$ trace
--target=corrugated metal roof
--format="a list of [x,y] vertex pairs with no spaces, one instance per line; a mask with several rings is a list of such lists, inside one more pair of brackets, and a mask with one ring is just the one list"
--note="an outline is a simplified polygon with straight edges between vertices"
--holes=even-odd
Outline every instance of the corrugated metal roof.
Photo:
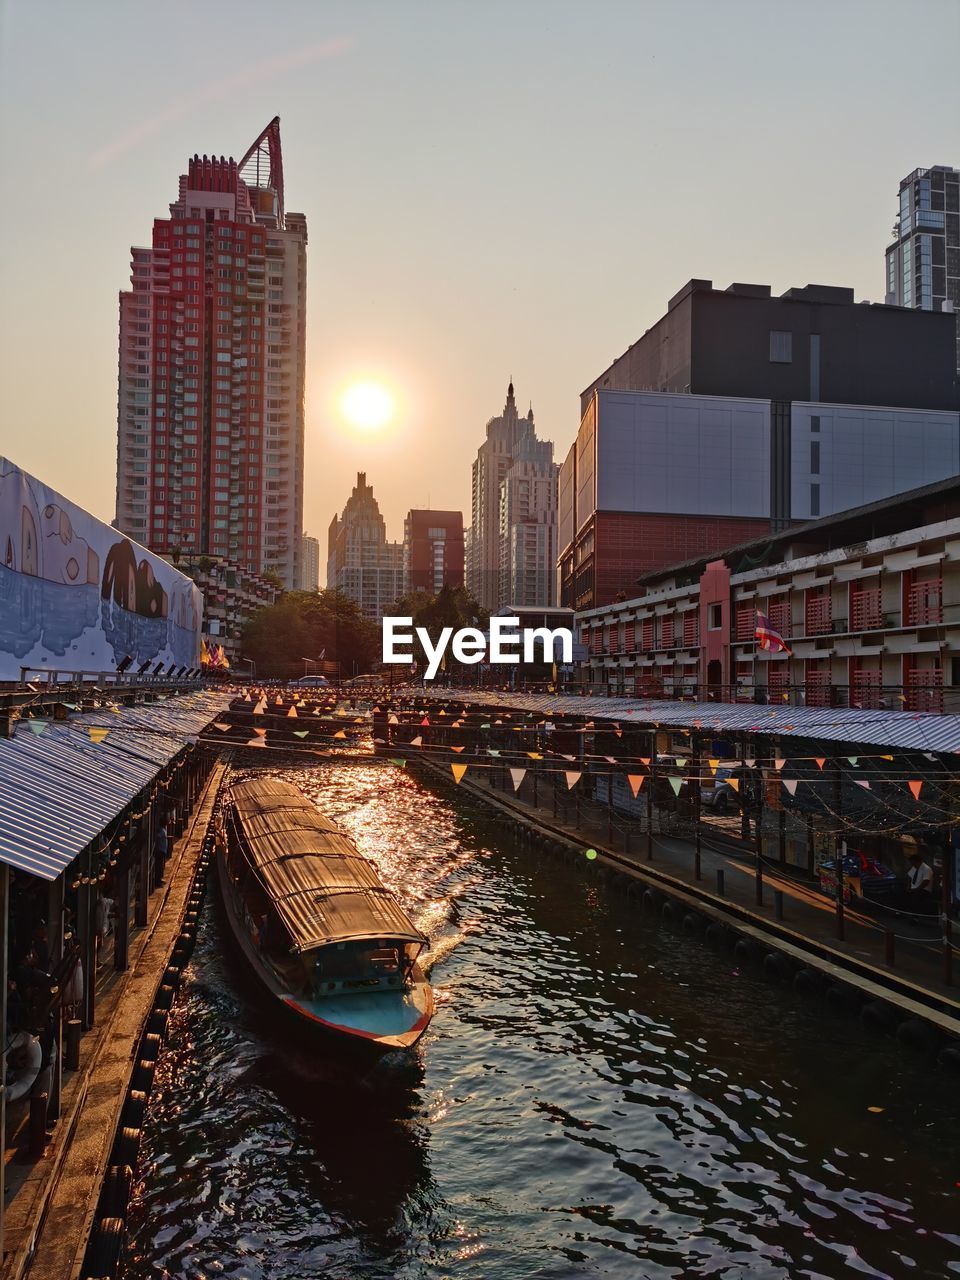
[[384,937],[426,942],[396,900],[382,884],[373,865],[364,858],[349,839],[292,784],[271,778],[255,778],[235,783],[228,794],[247,857],[255,867],[295,947],[302,952],[339,941]]
[[[105,831],[131,801],[182,748],[187,737],[197,734],[229,703],[220,693],[196,693],[146,705],[74,715],[64,722],[46,722],[46,730],[38,736],[26,721],[19,722],[12,739],[0,739],[0,862],[52,881],[96,837]],[[90,740],[89,727],[108,728],[109,734],[100,745]]]
[[892,747],[924,752],[960,754],[960,716],[900,711],[842,708],[776,707],[739,703],[660,701],[631,698],[611,698],[497,693],[465,689],[416,690],[417,696],[442,701],[516,708],[533,712],[547,719],[560,713],[590,718],[649,724],[665,727],[698,727],[705,731],[774,734],[848,743]]

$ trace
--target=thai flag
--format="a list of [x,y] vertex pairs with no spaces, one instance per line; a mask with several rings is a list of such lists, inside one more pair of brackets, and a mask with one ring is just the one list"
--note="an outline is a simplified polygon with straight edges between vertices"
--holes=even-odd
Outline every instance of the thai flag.
[[755,638],[760,648],[772,652],[784,652],[792,655],[792,651],[778,631],[773,627],[766,615],[758,611]]

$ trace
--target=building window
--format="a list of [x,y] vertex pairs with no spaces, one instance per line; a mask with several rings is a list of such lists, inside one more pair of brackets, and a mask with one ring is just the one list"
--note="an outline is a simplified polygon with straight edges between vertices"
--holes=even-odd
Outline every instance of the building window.
[[769,348],[769,360],[773,363],[792,363],[792,332],[776,331],[770,331]]
[[708,618],[708,628],[711,630],[720,630],[722,627],[722,604],[716,603],[709,605]]
[[820,441],[810,441],[810,468],[811,474],[816,475],[820,473]]
[[811,517],[820,515],[820,486],[817,482],[810,485],[810,513]]
[[810,431],[813,433],[819,433],[821,429],[821,419],[819,415],[812,415],[810,419]]

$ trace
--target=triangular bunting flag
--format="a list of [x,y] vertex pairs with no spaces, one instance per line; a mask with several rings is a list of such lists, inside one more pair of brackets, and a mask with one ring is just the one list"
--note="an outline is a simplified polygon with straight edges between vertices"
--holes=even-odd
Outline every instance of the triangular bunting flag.
[[294,735],[301,739],[306,738],[309,734],[309,730],[293,730]]
[[820,770],[822,771],[826,762],[826,758],[815,758],[815,762]]
[[709,767],[712,773],[715,773],[720,763],[719,758],[709,758],[708,763]]
[[726,780],[726,784],[739,794],[740,784],[740,778],[728,777]]
[[675,795],[678,796],[681,787],[683,783],[683,779],[676,777],[670,777],[669,781]]
[[48,723],[44,720],[31,720],[28,722],[31,732],[37,736],[41,736],[48,730]]
[[92,742],[98,744],[102,743],[110,733],[109,729],[103,727],[93,726],[89,726],[88,731],[89,737]]
[[794,779],[781,779],[784,787],[791,796],[795,796],[798,784],[798,780]]
[[777,771],[781,770],[786,762],[785,758],[774,758],[774,766]]
[[414,747],[422,747],[422,736],[418,736],[411,740],[410,745]]
[[447,713],[446,712],[442,707],[438,713],[440,717],[445,717]]
[[859,757],[847,757],[848,761],[852,766],[857,767],[858,763]]
[[756,762],[755,758],[750,758],[744,757],[744,763],[747,768],[752,768],[755,766]]
[[254,729],[254,734],[264,737],[268,731],[264,728],[258,728]]
[[520,786],[528,770],[520,768],[511,768],[510,773],[515,793],[519,790]]
[[860,786],[865,789],[871,789],[869,781],[857,779],[858,780],[854,780],[856,784]]
[[542,754],[535,752],[527,752],[528,756],[532,759],[537,760],[543,759]]
[[580,771],[565,771],[564,774],[568,790],[572,789],[580,779],[582,775]]
[[420,723],[422,727],[429,727],[430,723],[429,717],[425,715]]
[[266,747],[265,739],[261,737],[254,737],[245,744],[249,747]]
[[232,727],[229,723],[221,722],[215,722],[213,727],[222,732],[228,732]]
[[395,714],[391,714],[388,718],[388,724],[393,725],[399,724],[399,719]]
[[399,758],[391,758],[390,763],[397,767],[401,768],[405,767],[406,763],[405,759]]
[[334,739],[345,740],[346,738],[346,733],[342,730],[338,730],[333,734]]
[[458,785],[467,771],[467,764],[461,763],[451,763],[451,770],[455,781]]
[[920,792],[923,785],[923,780],[913,780],[908,782],[909,788],[913,796],[914,800],[919,800]]
[[252,714],[257,715],[261,715],[265,714],[265,709],[263,703],[258,703],[253,709]]
[[500,749],[493,749],[487,748],[487,754],[491,756],[498,757],[500,754]]
[[460,753],[466,748],[462,745],[456,745],[451,747],[451,750],[456,753]]
[[649,766],[651,762],[651,758],[639,757],[640,763],[646,767],[650,767]]
[[645,780],[645,775],[627,775],[627,780],[634,799],[636,799],[639,792]]
[[291,706],[287,713],[287,718],[297,718],[297,710],[295,705],[291,705]]

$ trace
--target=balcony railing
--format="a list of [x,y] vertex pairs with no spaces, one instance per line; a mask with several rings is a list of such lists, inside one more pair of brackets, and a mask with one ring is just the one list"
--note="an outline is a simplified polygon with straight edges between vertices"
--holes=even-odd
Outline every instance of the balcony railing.
[[815,706],[875,710],[960,714],[960,686],[944,688],[936,672],[922,671],[906,685],[852,685],[810,683],[783,685],[778,688],[741,682],[735,684],[713,685],[704,684],[695,677],[658,677],[653,674],[635,678],[626,677],[608,683],[590,682],[585,686],[588,692],[601,696],[634,697],[645,700],[753,703],[774,706]]

